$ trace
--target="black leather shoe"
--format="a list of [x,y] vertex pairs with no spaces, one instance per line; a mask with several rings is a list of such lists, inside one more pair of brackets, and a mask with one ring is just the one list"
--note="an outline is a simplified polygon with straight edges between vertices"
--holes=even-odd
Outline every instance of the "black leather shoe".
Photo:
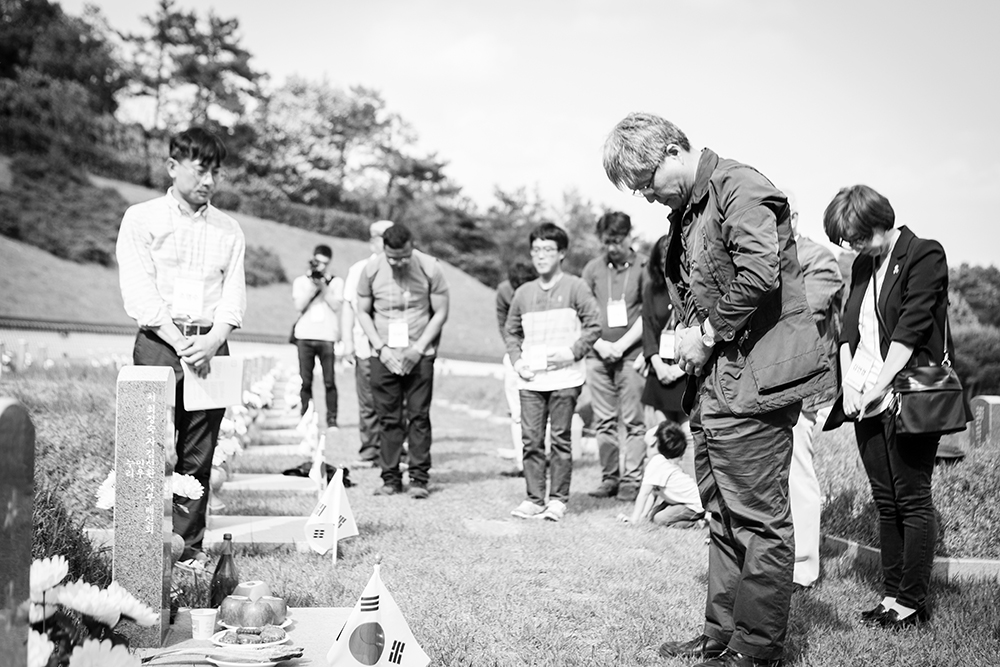
[[894,609],[890,610],[886,613],[878,618],[878,623],[881,627],[894,630],[917,626],[930,620],[930,615],[925,608],[921,607],[907,617],[900,619],[898,612]]
[[781,667],[782,663],[781,659],[773,660],[768,660],[757,658],[740,653],[727,648],[721,655],[704,661],[695,665],[694,667]]
[[888,612],[887,608],[880,603],[876,607],[860,613],[860,618],[863,624],[868,624],[872,625],[877,624],[879,619]]
[[678,657],[707,659],[719,656],[727,649],[727,645],[705,635],[701,635],[693,639],[684,642],[678,641],[665,642],[659,648],[658,652],[661,657]]

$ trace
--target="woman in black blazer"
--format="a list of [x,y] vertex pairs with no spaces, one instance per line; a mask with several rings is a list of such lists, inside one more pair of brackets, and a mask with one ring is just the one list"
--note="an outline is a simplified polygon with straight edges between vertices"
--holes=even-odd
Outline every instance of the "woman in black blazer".
[[859,252],[852,269],[851,288],[845,311],[840,340],[841,394],[824,429],[836,428],[846,419],[854,420],[858,445],[879,514],[879,529],[885,598],[874,608],[861,613],[862,621],[896,628],[925,622],[930,617],[926,604],[938,527],[931,495],[931,480],[939,437],[896,434],[891,386],[894,375],[907,366],[942,364],[946,344],[950,360],[955,361],[951,339],[945,340],[948,297],[948,270],[944,250],[937,241],[917,238],[907,227],[894,228],[894,211],[885,197],[864,184],[842,189],[825,210],[824,227],[830,240]]

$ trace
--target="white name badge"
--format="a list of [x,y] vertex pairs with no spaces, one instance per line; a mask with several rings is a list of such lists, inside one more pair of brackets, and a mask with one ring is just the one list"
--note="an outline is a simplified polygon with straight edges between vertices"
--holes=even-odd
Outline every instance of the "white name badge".
[[535,371],[543,371],[547,369],[548,361],[547,356],[547,347],[544,345],[538,345],[527,348],[524,355],[527,360],[530,370]]
[[862,394],[875,365],[875,360],[870,353],[859,348],[853,358],[852,363],[848,371],[843,380],[844,385]]
[[201,318],[204,310],[204,281],[200,279],[177,277],[173,284],[172,309],[175,315],[185,315],[195,318]]
[[626,304],[624,300],[609,300],[607,304],[607,318],[609,328],[627,327],[628,323],[628,316]]
[[409,347],[408,328],[408,323],[404,320],[395,320],[388,323],[388,340],[387,345],[391,348],[404,348]]
[[675,360],[675,330],[665,329],[661,333],[659,344],[659,349],[658,354],[662,360]]

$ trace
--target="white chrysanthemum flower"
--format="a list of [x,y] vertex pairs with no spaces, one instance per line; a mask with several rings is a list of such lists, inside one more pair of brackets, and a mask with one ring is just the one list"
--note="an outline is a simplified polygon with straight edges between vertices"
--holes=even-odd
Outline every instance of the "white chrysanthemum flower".
[[49,640],[47,636],[40,633],[34,630],[29,630],[27,649],[27,667],[45,667],[55,647],[53,642]]
[[235,427],[236,429],[235,421],[229,418],[223,418],[223,419],[220,425],[219,437],[221,438],[230,437],[235,435]]
[[58,601],[64,606],[75,610],[113,628],[120,619],[121,611],[121,595],[112,596],[107,590],[103,590],[80,579],[76,582],[64,585],[53,590],[58,596]]
[[75,647],[70,657],[69,667],[139,667],[142,663],[139,657],[130,653],[125,645],[113,645],[110,639],[100,642],[92,639],[85,641],[82,645]]
[[200,482],[190,475],[178,474],[176,473],[171,476],[172,482],[172,490],[174,495],[182,496],[191,499],[200,499],[204,494],[204,489]]
[[247,390],[243,394],[243,403],[248,406],[257,409],[263,408],[263,402],[259,395],[251,391]]
[[247,417],[249,413],[246,407],[242,405],[234,405],[230,409],[234,417]]
[[133,620],[138,624],[144,626],[151,626],[157,623],[160,617],[158,613],[153,611],[153,609],[133,596],[128,590],[123,587],[116,581],[112,581],[107,590],[109,595],[120,600],[120,609],[122,617],[127,617]]
[[[52,616],[58,609],[58,605],[46,602],[45,604],[31,603],[28,609],[28,619],[30,624],[38,623]],[[50,595],[46,595],[47,600]]]
[[112,469],[100,486],[96,494],[96,507],[99,509],[113,509],[115,504],[116,482],[116,470]]
[[64,556],[58,555],[53,557],[33,561],[30,567],[29,576],[31,601],[42,602],[42,594],[60,583],[68,573],[68,563]]

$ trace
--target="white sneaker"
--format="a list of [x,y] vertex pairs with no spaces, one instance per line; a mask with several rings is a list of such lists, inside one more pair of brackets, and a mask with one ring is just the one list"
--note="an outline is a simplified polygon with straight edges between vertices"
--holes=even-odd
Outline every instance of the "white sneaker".
[[534,503],[529,500],[524,500],[518,507],[511,511],[511,515],[518,518],[527,519],[535,519],[542,518],[543,513],[546,512],[546,508],[543,507]]
[[541,516],[541,518],[549,521],[558,522],[563,518],[566,510],[566,505],[562,501],[556,500],[551,500],[548,504]]

